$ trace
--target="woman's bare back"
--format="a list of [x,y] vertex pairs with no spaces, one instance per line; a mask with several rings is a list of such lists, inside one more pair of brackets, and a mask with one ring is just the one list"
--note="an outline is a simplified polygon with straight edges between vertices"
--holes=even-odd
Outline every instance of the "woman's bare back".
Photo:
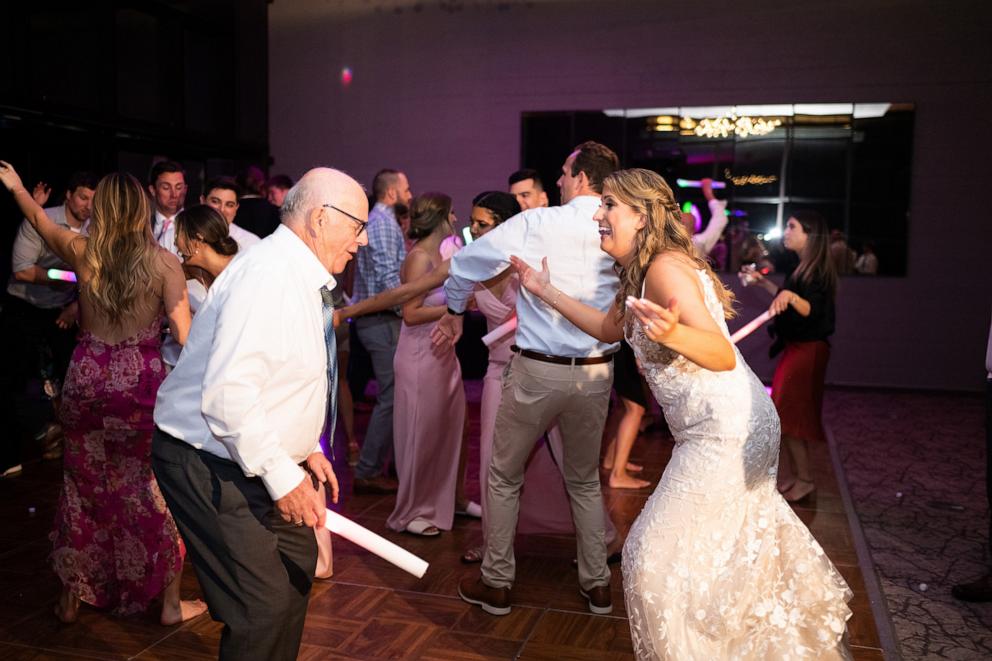
[[163,249],[159,249],[154,262],[154,274],[148,288],[143,290],[131,306],[126,316],[118,323],[113,322],[105,311],[96,306],[87,294],[85,285],[93,275],[81,264],[77,274],[80,286],[80,305],[81,309],[80,322],[81,329],[88,332],[108,344],[116,344],[126,340],[146,329],[154,323],[161,323],[162,316],[169,314],[165,307],[166,282],[169,276],[169,269],[173,267],[164,255],[179,263],[172,255]]

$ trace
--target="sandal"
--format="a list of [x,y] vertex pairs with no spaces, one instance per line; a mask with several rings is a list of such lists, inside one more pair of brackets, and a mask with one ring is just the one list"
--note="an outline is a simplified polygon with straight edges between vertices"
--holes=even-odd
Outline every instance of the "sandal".
[[469,501],[463,506],[456,506],[455,514],[457,515],[466,516],[474,518],[481,518],[482,514],[482,510],[480,505],[474,501]]
[[440,531],[437,527],[426,520],[421,518],[416,518],[409,522],[405,528],[406,532],[417,535],[427,537],[440,536]]
[[463,553],[460,559],[463,564],[473,564],[482,562],[484,553],[484,547],[479,546],[468,549],[465,553]]

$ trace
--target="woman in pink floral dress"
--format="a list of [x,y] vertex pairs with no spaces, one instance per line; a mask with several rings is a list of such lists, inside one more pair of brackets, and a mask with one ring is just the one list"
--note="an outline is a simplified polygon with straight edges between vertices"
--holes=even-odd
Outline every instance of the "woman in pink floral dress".
[[151,235],[149,202],[140,184],[132,176],[116,172],[103,178],[96,188],[89,237],[84,237],[56,226],[26,192],[15,170],[0,160],[0,180],[13,195],[23,214],[57,255],[73,267],[79,281],[82,332],[72,357],[63,392],[62,422],[65,431],[64,480],[53,533],[52,565],[64,585],[54,612],[63,622],[75,621],[81,600],[123,616],[145,611],[156,598],[162,597],[161,624],[174,624],[205,612],[203,602],[182,602],[178,596],[184,549],[149,465],[155,396],[166,372],[160,358],[160,330],[164,313],[175,338],[183,344],[191,323],[183,271],[176,257],[158,246]]

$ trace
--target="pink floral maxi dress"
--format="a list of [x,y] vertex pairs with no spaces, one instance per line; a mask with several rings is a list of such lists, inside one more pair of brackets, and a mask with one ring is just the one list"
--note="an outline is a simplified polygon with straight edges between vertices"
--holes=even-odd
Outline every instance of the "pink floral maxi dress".
[[184,552],[177,528],[160,492],[150,464],[151,437],[154,429],[153,412],[157,391],[166,374],[160,355],[160,318],[120,344],[108,344],[88,332],[82,332],[66,376],[61,414],[65,435],[64,480],[51,539],[54,547],[50,559],[63,584],[83,601],[97,607],[113,609],[118,616],[143,612],[181,570]]

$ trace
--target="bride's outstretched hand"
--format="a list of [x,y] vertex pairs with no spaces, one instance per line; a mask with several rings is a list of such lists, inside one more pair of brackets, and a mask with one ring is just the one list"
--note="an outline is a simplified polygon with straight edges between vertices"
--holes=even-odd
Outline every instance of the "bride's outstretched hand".
[[627,309],[631,311],[642,326],[647,337],[654,342],[663,344],[668,341],[679,324],[680,312],[678,301],[672,297],[668,309],[644,298],[635,298],[631,296],[626,299]]
[[518,273],[521,285],[529,291],[543,299],[550,287],[550,273],[548,269],[547,257],[542,258],[542,270],[538,271],[515,255],[510,256],[511,265]]

